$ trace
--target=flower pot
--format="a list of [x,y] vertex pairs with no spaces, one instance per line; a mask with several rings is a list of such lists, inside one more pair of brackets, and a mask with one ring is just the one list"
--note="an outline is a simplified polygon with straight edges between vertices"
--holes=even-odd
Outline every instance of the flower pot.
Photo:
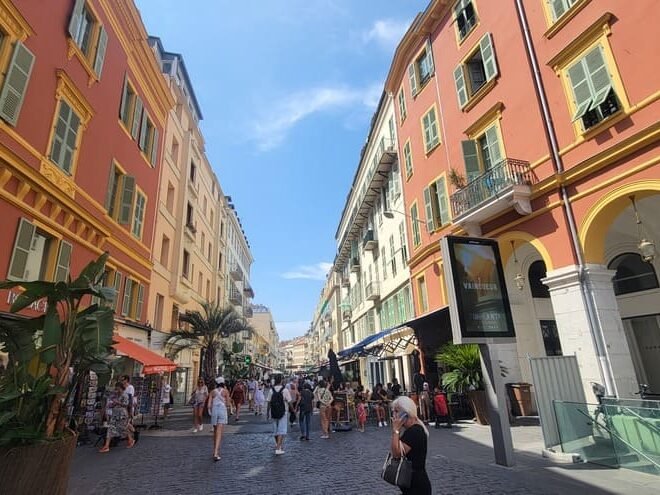
[[16,495],[46,493],[54,495],[66,495],[68,486],[70,465],[74,454],[77,440],[77,434],[69,434],[61,439],[29,445],[4,448],[0,448],[0,482],[3,493],[8,493]]
[[476,419],[477,423],[484,425],[488,425],[489,423],[488,416],[489,418],[488,410],[488,406],[486,394],[487,393],[483,390],[468,391],[468,398]]

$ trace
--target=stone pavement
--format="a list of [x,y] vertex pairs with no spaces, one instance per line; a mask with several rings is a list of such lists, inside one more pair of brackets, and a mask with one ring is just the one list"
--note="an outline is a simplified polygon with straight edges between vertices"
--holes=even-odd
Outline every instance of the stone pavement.
[[[261,417],[243,414],[239,423],[229,421],[223,441],[221,462],[213,463],[209,426],[201,433],[192,433],[190,413],[183,408],[166,421],[163,429],[144,432],[135,448],[125,450],[125,443],[105,454],[100,454],[91,446],[78,447],[74,461],[69,488],[70,494],[221,494],[225,495],[264,494],[306,495],[311,494],[395,494],[400,492],[380,479],[380,470],[389,445],[390,429],[371,427],[364,433],[354,432],[334,433],[329,441],[320,439],[318,414],[313,417],[313,433],[311,442],[299,442],[297,426],[289,432],[285,446],[285,455],[275,457],[270,425]],[[493,464],[489,428],[463,422],[452,429],[430,429],[427,468],[435,494],[581,494],[621,494],[648,495],[660,493],[660,477],[635,473],[631,471],[606,469],[590,465],[559,465],[550,463],[540,456],[540,435],[538,427],[515,427],[513,432],[516,449],[516,467],[504,468]]]

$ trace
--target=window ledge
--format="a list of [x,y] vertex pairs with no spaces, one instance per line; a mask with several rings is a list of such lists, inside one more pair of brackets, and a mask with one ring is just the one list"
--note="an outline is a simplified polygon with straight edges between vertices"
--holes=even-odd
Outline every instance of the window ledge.
[[473,32],[475,32],[480,23],[479,19],[466,34],[463,38],[460,38],[460,33],[457,37],[457,44],[459,48],[466,42]]
[[468,101],[462,109],[463,112],[467,112],[476,106],[491,89],[495,86],[497,82],[497,78],[495,77],[486,83],[473,95],[472,95]]
[[575,4],[556,21],[553,24],[544,34],[545,39],[550,39],[553,37],[581,11],[591,0],[578,0]]
[[425,156],[427,157],[431,155],[435,150],[436,149],[440,146],[441,142],[439,139],[438,142],[433,145],[432,147],[427,150],[425,150]]
[[421,94],[426,87],[429,86],[430,81],[432,80],[435,74],[435,72],[434,71],[428,78],[417,90],[413,95],[412,93],[412,98],[414,101],[417,97],[417,96]]
[[50,161],[43,160],[40,165],[40,174],[54,184],[59,189],[70,197],[75,198],[76,187],[73,178],[66,172]]
[[89,78],[88,81],[88,87],[91,87],[94,83],[99,81],[99,79],[88,59],[82,51],[78,46],[73,39],[69,38],[67,40],[68,46],[68,50],[67,54],[69,61],[74,55],[76,56],[87,73]]
[[[584,140],[588,140],[594,137],[599,134],[606,129],[611,127],[625,118],[630,116],[630,113],[622,109],[616,113],[607,117],[597,124],[581,132],[580,135]],[[579,122],[577,127],[581,128],[581,124]]]

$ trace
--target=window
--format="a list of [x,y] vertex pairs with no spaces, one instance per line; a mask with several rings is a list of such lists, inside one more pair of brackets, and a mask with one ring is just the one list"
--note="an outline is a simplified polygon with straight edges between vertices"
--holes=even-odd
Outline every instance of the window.
[[80,124],[80,118],[72,109],[66,101],[60,99],[58,115],[55,125],[54,133],[51,146],[50,159],[56,164],[65,172],[70,175],[72,174],[74,156],[77,146],[77,137]]
[[583,57],[568,67],[567,73],[570,83],[575,111],[572,117],[572,122],[581,121],[583,129],[587,130],[620,110],[621,106],[613,86],[611,75],[605,60],[602,46],[599,45],[592,49]]
[[159,133],[149,116],[145,108],[142,113],[142,117],[140,126],[139,147],[153,167],[156,165],[158,147]]
[[161,243],[160,264],[166,268],[168,268],[169,258],[170,240],[167,236],[163,235]]
[[113,287],[115,291],[115,295],[114,300],[111,305],[113,311],[116,311],[119,306],[119,302],[121,293],[122,273],[118,271],[114,273],[113,283]]
[[85,0],[76,0],[71,17],[68,30],[72,40],[79,50],[82,57],[82,61],[86,71],[92,69],[96,76],[100,77],[102,71],[108,39],[107,33]]
[[558,333],[557,325],[555,320],[541,320],[540,323],[543,341],[547,356],[563,356],[562,352],[560,339]]
[[499,135],[498,124],[493,124],[482,133],[472,140],[462,141],[462,149],[466,172],[467,181],[469,182],[498,165],[503,161],[503,155]]
[[137,192],[136,195],[133,220],[132,231],[133,235],[140,240],[142,238],[144,218],[146,202],[146,198],[141,192]]
[[445,178],[441,177],[423,190],[424,197],[427,231],[432,232],[436,229],[450,222],[448,202],[448,194],[447,192]]
[[401,250],[402,266],[405,267],[407,263],[408,259],[407,252],[407,242],[405,234],[405,228],[403,220],[399,225],[399,235]]
[[[125,77],[120,107],[120,112],[119,116],[125,127],[130,131],[133,125],[134,115],[137,106],[136,104],[139,99],[126,77]],[[141,108],[141,101],[140,106]]]
[[175,190],[173,185],[169,182],[168,185],[166,196],[166,207],[168,212],[172,214],[174,213]]
[[72,250],[72,245],[68,242],[63,240],[59,241],[55,238],[42,231],[25,218],[21,218],[19,222],[17,232],[9,266],[7,278],[11,280],[33,281],[42,280],[64,281],[68,279]]
[[134,213],[139,214],[140,218],[137,224],[141,232],[144,215],[145,203],[146,199],[142,195],[143,199],[139,205],[141,212],[134,211],[138,209],[137,201],[134,199],[142,193],[136,191],[135,178],[124,174],[120,168],[113,162],[110,169],[110,175],[106,197],[106,207],[109,216],[116,220],[119,224],[128,225],[132,223],[132,231],[135,232],[136,222],[136,217]]
[[421,235],[419,227],[418,208],[415,202],[411,207],[410,212],[411,222],[413,233],[413,245],[415,248],[419,246],[421,242]]
[[198,289],[197,291],[200,296],[202,293],[203,275],[201,271],[199,272],[198,273]]
[[613,281],[614,287],[614,291],[617,296],[657,288],[659,287],[657,276],[652,264],[644,262],[639,254],[635,253],[625,253],[616,257],[609,263],[608,268],[616,271]]
[[383,280],[386,280],[388,277],[387,268],[387,264],[386,251],[384,246],[382,246],[381,249],[381,256],[383,272]]
[[210,241],[208,244],[207,254],[207,258],[210,264],[211,261],[212,245]]
[[154,317],[154,325],[156,330],[160,331],[164,330],[162,326],[163,324],[164,302],[164,296],[157,293],[156,295]]
[[401,122],[405,121],[407,114],[404,91],[403,88],[401,88],[398,95],[398,103],[400,116],[400,120]]
[[488,82],[494,79],[498,74],[498,69],[494,52],[491,35],[488,32],[480,41],[475,51],[462,63],[455,68],[454,73],[454,77],[457,95],[460,109],[463,109],[471,98]]
[[531,293],[533,298],[550,298],[549,288],[540,280],[546,277],[546,266],[544,260],[537,260],[532,263],[528,271],[528,279]]
[[172,140],[171,151],[170,153],[175,166],[178,166],[179,156],[179,144],[175,137],[173,137]]
[[195,163],[191,161],[190,166],[189,174],[190,182],[194,185],[196,181],[196,167]]
[[187,203],[186,216],[186,225],[191,231],[194,227],[194,222],[193,224],[194,216],[194,209],[191,203],[189,202]]
[[184,249],[183,252],[182,274],[184,278],[189,278],[190,270],[190,255],[188,251]]
[[396,278],[397,272],[397,265],[396,252],[394,242],[394,235],[390,235],[389,239],[390,255],[390,260],[392,272],[392,276]]
[[429,153],[434,147],[438,145],[440,141],[435,107],[434,105],[422,118],[422,128],[426,154]]
[[426,285],[424,276],[422,276],[417,279],[418,289],[419,305],[420,313],[423,314],[428,311],[428,301],[427,296]]
[[431,44],[428,39],[422,52],[408,68],[408,74],[412,97],[415,97],[419,91],[423,88],[430,78],[434,71],[433,55],[432,54]]
[[455,18],[459,41],[463,41],[476,25],[477,19],[476,13],[474,8],[472,0],[459,0],[454,7],[454,18]]
[[125,282],[122,305],[121,315],[128,318],[137,320],[141,320],[144,295],[144,286],[136,281],[127,277]]
[[20,112],[30,78],[35,56],[20,42],[16,41],[12,57],[7,69],[2,89],[0,92],[0,117],[8,123],[16,126]]
[[547,3],[551,13],[553,22],[556,21],[574,5],[579,0],[548,0]]
[[395,142],[395,130],[394,117],[390,117],[388,121],[389,136],[390,140],[390,144],[393,146]]
[[404,146],[403,150],[404,156],[405,171],[407,181],[412,176],[413,172],[413,166],[411,148],[410,141],[407,141]]

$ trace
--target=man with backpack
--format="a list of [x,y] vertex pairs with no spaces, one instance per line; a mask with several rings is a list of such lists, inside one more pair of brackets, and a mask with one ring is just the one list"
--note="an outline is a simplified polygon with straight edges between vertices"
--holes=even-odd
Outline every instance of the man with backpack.
[[287,433],[287,417],[286,413],[288,409],[288,405],[292,400],[289,391],[282,384],[282,375],[275,375],[274,384],[271,394],[270,407],[270,412],[273,423],[276,446],[275,454],[280,455],[284,454],[283,445],[284,437]]

